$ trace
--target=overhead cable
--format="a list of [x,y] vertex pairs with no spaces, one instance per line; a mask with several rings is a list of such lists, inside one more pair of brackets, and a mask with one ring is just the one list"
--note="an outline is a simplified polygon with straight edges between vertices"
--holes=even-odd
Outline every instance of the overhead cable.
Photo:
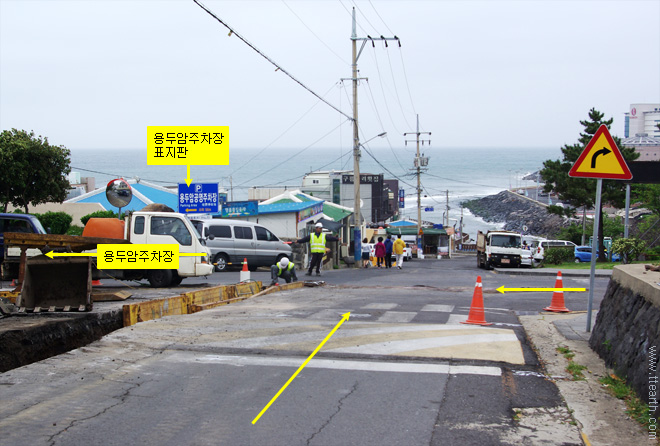
[[262,52],[246,39],[243,37],[206,7],[197,0],[193,0],[196,4],[229,30],[230,32],[230,37],[233,34],[260,55],[277,68],[277,69],[285,74],[316,97],[335,110],[353,122],[353,118],[342,111],[324,99],[296,78],[283,68]]
[[282,2],[291,12],[310,32],[315,37],[331,52],[346,65],[350,65],[350,63],[344,59],[338,54],[326,43],[313,31],[291,7],[287,4],[285,0],[281,0]]

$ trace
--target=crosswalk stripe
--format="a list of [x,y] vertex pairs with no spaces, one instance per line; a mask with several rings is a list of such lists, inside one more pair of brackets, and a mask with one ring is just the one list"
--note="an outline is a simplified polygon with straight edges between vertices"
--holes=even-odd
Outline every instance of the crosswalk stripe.
[[[410,373],[441,374],[450,374],[455,375],[462,374],[496,376],[502,376],[500,367],[484,366],[476,366],[440,364],[426,364],[406,362],[337,360],[318,358],[314,358],[307,364],[305,368],[364,371]],[[191,352],[178,352],[163,359],[177,362],[213,364],[237,366],[266,366],[299,367],[304,359],[288,357],[256,357],[225,355],[201,355]]]
[[426,311],[431,312],[429,311],[438,312],[444,312],[451,313],[454,309],[455,305],[446,305],[428,304],[423,307],[420,311]]
[[405,312],[387,311],[377,320],[380,322],[409,322],[417,316],[417,312]]

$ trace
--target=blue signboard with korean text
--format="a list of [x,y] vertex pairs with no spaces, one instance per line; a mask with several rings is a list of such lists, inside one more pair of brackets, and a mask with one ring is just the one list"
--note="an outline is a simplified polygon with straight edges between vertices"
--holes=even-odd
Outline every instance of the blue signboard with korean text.
[[185,214],[192,214],[190,213],[200,214],[217,213],[219,209],[218,183],[193,183],[189,186],[182,182],[178,186],[178,212]]
[[223,204],[222,209],[221,215],[223,218],[234,217],[247,216],[258,215],[258,202],[254,201],[236,201],[234,202],[227,202]]
[[399,189],[399,208],[402,209],[405,207],[405,193],[404,189]]

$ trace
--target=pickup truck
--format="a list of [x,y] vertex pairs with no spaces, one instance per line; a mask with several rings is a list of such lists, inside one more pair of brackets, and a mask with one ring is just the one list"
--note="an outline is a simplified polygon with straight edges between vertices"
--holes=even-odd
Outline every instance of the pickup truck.
[[480,268],[489,269],[495,266],[505,266],[518,267],[521,265],[522,245],[522,238],[520,234],[512,231],[489,231],[485,233],[478,231],[476,249],[477,247],[477,266]]
[[206,246],[202,243],[200,235],[185,215],[179,213],[165,212],[134,212],[127,217],[127,222],[111,219],[90,219],[84,229],[83,236],[111,238],[120,239],[124,242],[139,244],[179,244],[179,253],[204,253],[204,256],[180,256],[178,269],[117,269],[100,271],[93,267],[92,272],[93,278],[102,277],[107,277],[124,280],[136,280],[147,279],[152,287],[178,286],[184,278],[210,275],[213,271],[213,266],[209,261],[209,252]]
[[[18,277],[20,254],[20,249],[13,247],[5,247],[4,240],[4,232],[18,233],[47,234],[40,222],[35,216],[28,214],[4,213],[0,213],[0,257],[1,273],[2,280],[10,280]],[[39,255],[40,251],[35,249],[27,250],[27,256],[32,256]]]

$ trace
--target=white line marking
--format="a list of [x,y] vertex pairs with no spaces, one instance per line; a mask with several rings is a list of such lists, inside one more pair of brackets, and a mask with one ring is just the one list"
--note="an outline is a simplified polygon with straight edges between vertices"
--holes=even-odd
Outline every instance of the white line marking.
[[377,320],[380,322],[410,322],[417,314],[417,312],[403,312],[387,311]]
[[422,311],[446,312],[451,313],[454,309],[455,305],[443,305],[429,304],[424,306],[421,310]]
[[494,334],[488,334],[440,337],[428,338],[421,338],[409,340],[397,340],[373,343],[362,344],[358,346],[335,348],[333,349],[327,348],[326,351],[346,353],[377,354],[387,355],[388,354],[396,354],[419,350],[460,345],[465,345],[468,349],[470,344],[478,343],[519,342],[515,334]]
[[365,309],[386,310],[390,310],[395,308],[399,306],[398,304],[392,303],[373,303],[362,307],[360,308]]
[[[502,376],[500,367],[484,366],[454,366],[446,364],[427,364],[404,362],[383,362],[369,361],[337,360],[318,358],[314,358],[305,366],[307,368],[364,371],[409,373],[444,374],[462,374],[496,376]],[[176,362],[231,365],[236,366],[266,366],[299,367],[303,360],[302,358],[280,357],[250,357],[227,355],[209,355],[199,356],[192,352],[179,352],[165,358]]]
[[452,325],[456,324],[457,325],[461,322],[463,322],[467,320],[467,315],[453,314],[451,314],[448,319],[447,321],[447,325]]

